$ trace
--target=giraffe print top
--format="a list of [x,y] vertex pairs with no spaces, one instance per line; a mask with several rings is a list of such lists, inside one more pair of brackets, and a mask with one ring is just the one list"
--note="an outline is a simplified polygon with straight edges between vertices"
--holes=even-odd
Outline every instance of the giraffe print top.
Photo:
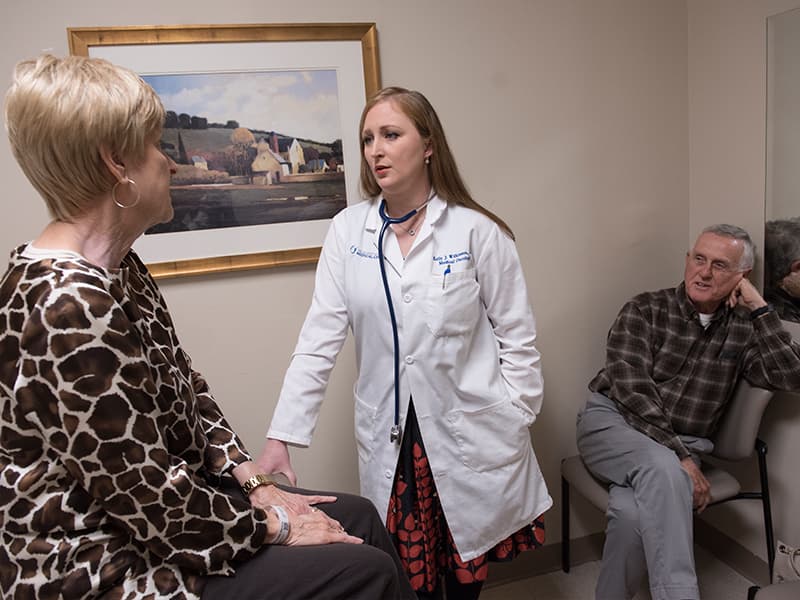
[[126,256],[120,269],[104,270],[72,252],[40,250],[25,244],[12,253],[9,268],[0,282],[0,596],[7,600],[35,598],[158,598],[192,599],[200,597],[205,575],[230,574],[230,562],[250,557],[268,538],[265,513],[242,499],[232,498],[213,487],[212,479],[250,458],[178,341],[166,304],[148,270],[133,251]]

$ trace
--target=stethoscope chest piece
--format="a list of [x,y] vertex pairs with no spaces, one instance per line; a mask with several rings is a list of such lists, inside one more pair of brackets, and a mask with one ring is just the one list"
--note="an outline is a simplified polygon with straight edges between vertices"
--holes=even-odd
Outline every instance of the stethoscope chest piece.
[[400,443],[401,433],[401,428],[398,423],[391,427],[390,434],[390,439],[389,437],[391,443]]

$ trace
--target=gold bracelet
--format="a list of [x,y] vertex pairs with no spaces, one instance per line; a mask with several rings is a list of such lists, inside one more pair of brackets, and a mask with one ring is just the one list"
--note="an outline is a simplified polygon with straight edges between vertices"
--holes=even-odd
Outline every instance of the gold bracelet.
[[252,476],[241,484],[242,492],[248,497],[252,491],[258,487],[266,485],[275,485],[275,481],[267,475],[262,473]]

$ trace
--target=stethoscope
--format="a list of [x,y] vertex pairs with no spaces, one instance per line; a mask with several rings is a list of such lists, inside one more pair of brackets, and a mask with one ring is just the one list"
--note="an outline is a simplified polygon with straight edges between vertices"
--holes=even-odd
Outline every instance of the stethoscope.
[[378,238],[378,256],[382,281],[389,311],[393,337],[394,381],[394,420],[390,432],[390,443],[400,443],[401,435],[401,428],[399,422],[400,401],[399,388],[399,338],[396,317],[386,272],[384,252],[384,235],[390,225],[401,224],[411,219],[431,201],[432,193],[424,203],[401,217],[390,217],[385,210],[385,199],[381,199],[379,207],[379,214],[383,222]]

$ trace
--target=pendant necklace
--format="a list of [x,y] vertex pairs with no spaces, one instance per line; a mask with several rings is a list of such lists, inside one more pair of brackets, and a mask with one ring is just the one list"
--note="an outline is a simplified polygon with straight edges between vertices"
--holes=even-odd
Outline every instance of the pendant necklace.
[[[412,220],[417,221],[423,213],[421,212],[426,209],[428,204],[432,198],[434,194],[434,190],[432,188],[429,195],[423,203],[416,209],[418,212],[417,216]],[[407,232],[409,236],[415,236],[418,231],[416,223],[408,228],[402,224],[398,223],[397,225],[402,229]]]
[[[408,233],[408,235],[414,237],[417,232],[417,230],[415,226],[410,227],[406,227],[402,224],[396,224],[402,229]],[[424,206],[421,210],[420,208],[419,211],[418,215],[422,215],[422,210],[424,210]]]

